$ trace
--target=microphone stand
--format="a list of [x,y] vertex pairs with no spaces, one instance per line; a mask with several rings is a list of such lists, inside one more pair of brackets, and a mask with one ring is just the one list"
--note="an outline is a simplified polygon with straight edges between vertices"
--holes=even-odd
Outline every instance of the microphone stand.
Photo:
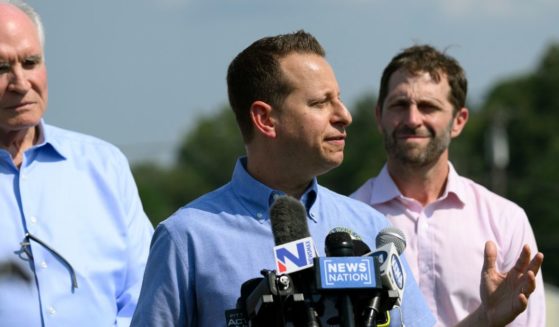
[[373,297],[373,298],[369,300],[367,304],[363,314],[363,318],[364,326],[367,327],[373,327],[377,326],[377,316],[380,310],[381,304],[381,296],[382,295],[378,294]]

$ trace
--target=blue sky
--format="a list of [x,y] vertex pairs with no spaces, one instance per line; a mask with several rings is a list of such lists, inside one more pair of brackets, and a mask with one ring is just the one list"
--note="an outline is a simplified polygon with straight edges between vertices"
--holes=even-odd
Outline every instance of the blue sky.
[[101,0],[91,1],[59,0],[53,1],[29,0],[42,17],[46,30],[46,56],[49,75],[49,107],[45,118],[49,123],[100,137],[119,146],[133,163],[141,160],[170,161],[179,141],[201,116],[211,114],[227,103],[225,76],[228,64],[235,55],[258,38],[303,29],[315,35],[327,51],[327,56],[337,75],[345,102],[350,106],[361,96],[369,92],[376,92],[382,69],[394,54],[403,48],[416,43],[429,43],[448,52],[459,60],[466,70],[470,84],[470,101],[479,102],[494,83],[504,78],[520,75],[533,69],[549,43],[559,41],[559,0],[422,0],[290,0],[280,1],[258,0]]

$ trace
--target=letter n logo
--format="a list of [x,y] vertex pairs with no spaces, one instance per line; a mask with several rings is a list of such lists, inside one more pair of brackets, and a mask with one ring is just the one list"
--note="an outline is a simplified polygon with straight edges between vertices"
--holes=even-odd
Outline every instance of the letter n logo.
[[287,243],[274,247],[274,252],[277,272],[281,274],[288,274],[313,266],[313,259],[315,255],[314,246],[312,238],[308,237],[309,238],[302,239]]

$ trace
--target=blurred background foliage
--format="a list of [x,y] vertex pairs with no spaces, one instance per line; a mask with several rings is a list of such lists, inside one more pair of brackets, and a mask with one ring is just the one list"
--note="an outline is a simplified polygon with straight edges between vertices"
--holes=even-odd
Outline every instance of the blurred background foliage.
[[[485,99],[474,107],[470,105],[470,119],[462,135],[453,141],[450,152],[451,160],[460,174],[467,176],[515,202],[525,209],[533,227],[540,250],[545,253],[544,276],[547,283],[559,285],[559,223],[554,205],[559,203],[559,43],[549,45],[534,71],[498,82],[487,93]],[[227,105],[214,114],[201,119],[196,126],[185,135],[177,151],[175,162],[167,167],[148,162],[135,164],[133,170],[145,209],[154,226],[191,200],[224,184],[229,180],[237,157],[244,154],[244,146],[232,112]],[[348,104],[354,119],[348,130],[345,159],[342,165],[319,178],[320,183],[340,193],[349,195],[367,179],[377,174],[385,161],[382,140],[376,128],[374,116],[375,95],[365,95],[354,104]],[[508,152],[494,151],[490,141],[495,133],[507,136],[499,142],[508,142]]]

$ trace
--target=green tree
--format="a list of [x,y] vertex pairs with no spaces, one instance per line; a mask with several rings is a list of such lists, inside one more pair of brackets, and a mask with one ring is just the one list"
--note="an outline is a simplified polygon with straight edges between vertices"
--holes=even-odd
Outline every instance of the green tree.
[[[559,194],[559,170],[556,165],[559,160],[559,135],[557,131],[559,116],[559,44],[553,44],[546,51],[540,63],[534,72],[504,81],[493,87],[475,120],[469,142],[473,146],[481,143],[497,116],[505,117],[510,147],[510,163],[506,169],[507,177],[507,189],[503,195],[517,203],[526,210],[535,233],[540,250],[545,254],[544,268],[546,281],[558,285],[559,279],[559,222],[555,216],[556,209],[554,206]],[[470,160],[472,176],[486,185],[490,185],[492,168],[488,160],[474,161]],[[470,153],[474,154],[473,147]]]
[[180,207],[202,195],[224,184],[229,180],[237,157],[244,153],[243,143],[231,109],[224,107],[213,115],[201,118],[197,126],[185,135],[177,152],[177,160],[171,167],[165,168],[152,163],[142,163],[132,168],[136,179],[145,210],[154,225],[166,218]]
[[218,187],[229,181],[237,158],[245,153],[244,144],[232,110],[229,107],[225,106],[214,115],[205,118],[200,121],[194,130],[186,135],[183,139],[178,151],[177,167],[184,169],[192,169],[198,175],[199,183],[197,186],[197,193],[205,193]]

